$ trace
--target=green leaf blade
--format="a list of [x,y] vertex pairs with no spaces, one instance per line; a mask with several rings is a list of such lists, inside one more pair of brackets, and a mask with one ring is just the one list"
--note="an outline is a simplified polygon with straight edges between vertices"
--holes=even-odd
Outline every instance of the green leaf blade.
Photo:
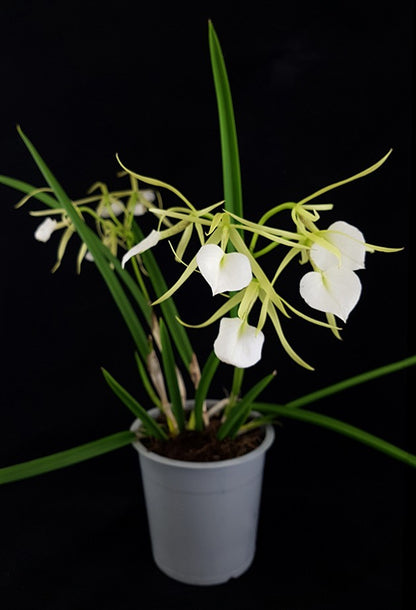
[[243,218],[243,210],[240,166],[237,135],[231,92],[223,55],[219,40],[211,21],[209,21],[209,46],[218,110],[222,157],[225,209]]
[[102,368],[103,375],[107,383],[116,396],[127,406],[134,416],[141,420],[146,431],[149,435],[159,439],[167,440],[167,436],[163,430],[149,414],[128,391],[116,381],[109,372]]
[[285,407],[296,408],[303,407],[317,401],[360,384],[401,370],[416,365],[416,355],[383,366],[349,378],[309,394],[302,396],[287,403]]
[[416,455],[410,453],[380,438],[349,424],[328,416],[301,409],[294,409],[290,407],[265,403],[253,403],[253,408],[263,414],[273,414],[276,416],[285,417],[298,420],[320,426],[339,433],[355,440],[406,464],[416,468]]
[[[13,189],[24,193],[29,194],[37,190],[37,188],[23,181],[6,176],[0,174],[0,183]],[[50,195],[43,192],[39,192],[34,195],[34,198],[44,203],[50,207],[55,209],[60,207],[58,202]]]
[[194,409],[195,425],[196,430],[200,431],[203,430],[204,425],[203,418],[203,404],[207,397],[207,393],[209,390],[212,379],[216,371],[220,361],[219,360],[213,351],[212,351],[205,364],[202,371],[200,380],[195,395]]
[[[173,299],[170,298],[160,303],[160,307],[165,321],[169,329],[170,335],[183,362],[188,371],[194,355],[194,351],[190,342],[188,334],[184,326],[177,322],[177,318],[179,318],[179,314]],[[152,252],[149,250],[141,254],[144,265],[147,271],[157,299],[167,292],[168,288],[161,271]],[[141,241],[145,237],[136,222],[133,226],[134,235],[137,242]]]
[[123,431],[95,441],[90,442],[71,449],[11,466],[0,468],[0,484],[8,483],[32,477],[52,471],[64,468],[104,454],[133,443],[137,436],[133,432],[127,431]]
[[160,334],[162,350],[161,351],[164,374],[173,412],[180,432],[184,430],[185,426],[185,419],[181,396],[177,378],[177,371],[172,346],[166,325],[163,319],[160,319]]
[[242,400],[234,405],[227,416],[225,421],[218,430],[217,436],[219,440],[222,440],[229,436],[233,438],[244,423],[250,413],[253,409],[253,402],[257,397],[269,384],[275,377],[275,373],[266,376],[258,382],[247,392]]

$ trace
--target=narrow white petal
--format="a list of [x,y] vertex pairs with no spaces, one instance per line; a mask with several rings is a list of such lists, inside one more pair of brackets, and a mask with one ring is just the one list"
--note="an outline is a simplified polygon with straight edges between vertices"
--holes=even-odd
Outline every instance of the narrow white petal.
[[250,282],[252,278],[252,274],[250,262],[247,256],[238,252],[234,252],[227,254],[218,246],[213,244],[208,244],[201,247],[197,254],[197,263],[201,273],[210,286],[214,295],[227,291],[237,291],[247,286]]
[[87,251],[84,258],[86,258],[84,259],[90,262],[94,262],[94,258],[90,251]]
[[160,231],[152,230],[150,234],[140,242],[134,246],[126,252],[122,259],[122,267],[124,267],[127,261],[134,256],[143,252],[149,249],[157,244],[160,238]]
[[57,225],[57,221],[51,218],[52,217],[47,217],[37,228],[34,235],[36,240],[43,242],[47,242],[50,238]]
[[[363,269],[365,266],[364,262],[365,258],[365,240],[361,231],[352,225],[343,221],[336,221],[329,226],[325,238],[333,245],[338,248],[341,254],[341,266],[345,267],[351,270]],[[324,271],[334,266],[339,266],[339,261],[335,255],[321,245],[315,243],[311,248],[310,252],[310,256],[315,265],[321,270]]]
[[245,324],[238,318],[223,318],[220,323],[219,333],[214,343],[214,351],[217,357],[222,361],[228,364],[241,368],[247,368],[257,363],[261,358],[261,353],[264,340],[264,334],[252,326]]
[[349,269],[336,267],[333,267],[324,272],[309,272],[300,280],[300,294],[309,306],[320,311],[331,313],[337,316],[346,323],[349,314],[358,302],[361,294],[361,283],[357,275]]

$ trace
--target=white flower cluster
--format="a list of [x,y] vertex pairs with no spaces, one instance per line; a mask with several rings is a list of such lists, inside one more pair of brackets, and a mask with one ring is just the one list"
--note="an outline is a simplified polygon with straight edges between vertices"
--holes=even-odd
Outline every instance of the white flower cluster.
[[[336,315],[345,322],[349,314],[358,302],[361,292],[361,283],[355,271],[364,268],[365,242],[363,235],[357,228],[343,221],[337,221],[330,226],[325,234],[325,239],[339,251],[339,257],[322,245],[316,243],[310,248],[309,258],[314,270],[305,274],[300,281],[300,294],[309,306],[320,311]],[[250,262],[246,255],[235,252],[227,254],[218,246],[209,244],[201,247],[197,255],[197,261],[200,272],[211,287],[213,296],[222,292],[240,290],[248,286],[252,278]],[[240,368],[250,367],[260,360],[264,339],[264,334],[239,317],[221,319],[219,333],[214,343],[214,350],[218,358],[222,361]]]
[[[345,322],[358,301],[361,293],[361,283],[355,271],[363,268],[366,249],[364,237],[359,229],[343,221],[336,221],[325,231],[320,232],[321,238],[319,243],[315,241],[308,251],[308,259],[314,269],[303,276],[300,282],[300,294],[309,306],[317,310],[337,316]],[[226,292],[234,292],[246,289],[252,281],[253,275],[249,256],[239,252],[226,253],[220,246],[213,244],[206,244],[201,246],[196,256],[196,264],[201,274],[211,287],[213,296]],[[221,361],[240,368],[247,368],[257,363],[260,359],[265,336],[260,329],[248,324],[248,308],[247,315],[232,317],[223,317],[220,322],[219,332],[214,344],[214,352]],[[156,245],[160,239],[160,232],[153,230],[148,236],[124,255],[122,263],[123,267],[131,257],[141,253]]]
[[[92,213],[95,218],[99,235],[105,246],[116,256],[118,246],[128,248],[121,260],[122,269],[131,258],[155,246],[162,240],[181,235],[175,251],[175,258],[184,264],[185,270],[174,284],[154,301],[156,305],[171,297],[195,271],[199,271],[211,288],[213,297],[221,293],[226,299],[209,319],[202,323],[193,325],[179,321],[187,327],[200,328],[219,321],[219,331],[214,343],[214,352],[221,361],[239,368],[248,368],[260,360],[265,337],[262,331],[268,318],[271,322],[283,348],[294,361],[308,369],[313,370],[295,351],[286,339],[280,318],[289,318],[291,313],[309,322],[328,328],[339,338],[339,327],[335,317],[345,322],[361,296],[361,282],[356,272],[364,268],[366,251],[396,252],[401,248],[387,248],[366,243],[361,230],[344,221],[335,221],[325,231],[318,227],[321,212],[333,209],[333,204],[311,202],[330,190],[374,172],[389,157],[390,151],[380,161],[355,175],[322,188],[297,202],[285,202],[271,208],[256,223],[237,215],[223,206],[223,200],[199,210],[174,187],[159,180],[139,175],[120,164],[132,182],[132,191],[110,193],[102,183],[96,183],[91,190],[99,188],[101,193],[91,199],[99,204],[93,212],[81,206],[92,198],[77,201],[79,211]],[[276,291],[276,287],[283,271],[295,259],[312,266],[300,279],[299,294],[310,307],[326,314],[326,322],[301,312]],[[37,228],[35,238],[46,242],[54,231],[66,227],[58,252],[58,264],[66,245],[74,230],[64,215],[59,223],[49,217]],[[158,227],[131,248],[132,233],[129,229],[133,216],[142,214],[148,210],[158,219]],[[182,205],[163,208],[158,192],[149,189],[139,190],[139,181],[149,185],[167,189],[182,201]],[[274,275],[269,279],[259,262],[261,257],[278,247],[283,256],[273,257]],[[295,230],[287,230],[268,222],[282,212],[290,213]],[[184,262],[185,252],[195,232],[201,246],[188,263]],[[249,325],[255,303],[260,304],[257,324]],[[84,243],[78,258],[92,260]],[[128,222],[120,222],[116,217],[124,212]],[[246,243],[245,237],[251,234],[251,241]],[[126,204],[119,196],[128,197]],[[159,205],[152,205],[157,196]]]

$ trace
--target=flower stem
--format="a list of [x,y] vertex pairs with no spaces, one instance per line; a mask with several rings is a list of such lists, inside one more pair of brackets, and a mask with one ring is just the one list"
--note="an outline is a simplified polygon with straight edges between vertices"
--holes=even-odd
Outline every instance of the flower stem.
[[233,382],[229,401],[225,409],[224,416],[226,418],[229,412],[235,405],[241,392],[241,388],[243,380],[244,374],[244,369],[236,367],[234,367]]
[[141,273],[136,259],[137,258],[133,257],[132,262],[133,267],[135,276],[141,290],[142,290],[143,294],[149,303],[151,302],[151,299],[148,292]]

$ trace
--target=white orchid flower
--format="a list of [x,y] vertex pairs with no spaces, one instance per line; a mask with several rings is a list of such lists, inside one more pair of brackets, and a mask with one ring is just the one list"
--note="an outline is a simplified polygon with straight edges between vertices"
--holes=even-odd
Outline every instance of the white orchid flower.
[[361,283],[356,273],[348,268],[340,268],[335,266],[323,271],[312,271],[303,276],[300,282],[300,294],[309,306],[326,313],[331,313],[338,316],[345,324],[349,314],[358,302],[361,294]]
[[58,224],[56,220],[52,219],[51,217],[47,217],[37,228],[34,235],[36,240],[43,242],[47,242],[56,228]]
[[144,199],[151,203],[152,203],[155,201],[156,197],[155,192],[151,189],[142,189],[144,190],[140,190],[140,194],[144,197]]
[[133,211],[133,215],[135,216],[139,216],[144,215],[147,211],[147,210],[146,206],[141,203],[137,203],[134,208]]
[[218,246],[213,244],[206,244],[200,248],[197,254],[197,263],[201,273],[210,286],[214,295],[227,291],[237,291],[247,287],[252,278],[252,274],[250,262],[247,256],[238,252],[226,253]]
[[[147,202],[152,203],[155,201],[156,197],[155,192],[150,189],[143,189],[145,190],[140,190],[140,194]],[[142,203],[136,203],[133,212],[133,216],[139,216],[143,215],[147,212],[148,208]]]
[[126,262],[136,255],[142,253],[147,250],[154,246],[159,242],[160,236],[160,231],[152,230],[150,234],[145,238],[126,252],[122,259],[122,267],[124,268]]
[[310,250],[310,258],[316,267],[321,270],[325,271],[334,266],[341,266],[352,271],[365,268],[364,262],[366,250],[364,237],[362,233],[359,229],[348,223],[343,221],[337,221],[330,225],[323,235],[324,239],[337,248],[340,254],[340,259],[332,252],[319,243],[314,243]]
[[221,318],[219,333],[214,343],[214,351],[216,355],[221,361],[239,368],[247,368],[257,363],[261,358],[261,353],[264,340],[264,334],[237,317],[233,318]]
[[100,212],[100,216],[103,218],[109,218],[113,215],[118,216],[124,212],[125,208],[122,202],[118,200],[113,200],[111,204],[109,206],[105,206],[101,208]]
[[361,283],[354,270],[365,268],[364,262],[366,249],[364,237],[359,229],[343,221],[337,221],[330,225],[322,235],[326,241],[338,250],[338,256],[319,242],[315,242],[310,249],[309,256],[315,270],[308,273],[300,280],[300,293],[309,306],[320,311],[336,315],[345,323],[350,313],[357,303],[361,294]]

